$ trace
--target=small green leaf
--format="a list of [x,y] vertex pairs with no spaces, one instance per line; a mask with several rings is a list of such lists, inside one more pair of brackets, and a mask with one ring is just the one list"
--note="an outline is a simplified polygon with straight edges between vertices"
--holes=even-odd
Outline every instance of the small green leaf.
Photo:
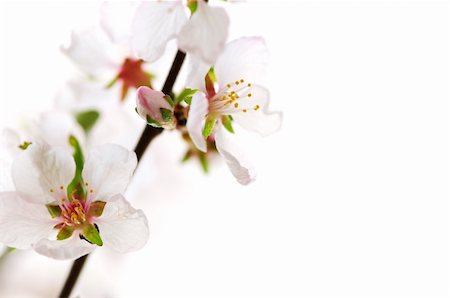
[[73,227],[65,225],[58,233],[57,236],[57,240],[63,240],[67,239],[73,235],[74,229]]
[[75,115],[76,120],[80,125],[83,129],[86,134],[88,134],[94,126],[97,121],[98,120],[100,115],[98,111],[93,110],[89,110],[89,111],[80,112]]
[[174,102],[171,97],[172,96],[166,95],[165,94],[164,98],[166,101],[167,102],[168,102],[171,107],[174,108],[175,106]]
[[152,126],[155,127],[159,127],[157,128],[161,127],[161,124],[157,121],[152,118],[148,115],[146,116],[147,122],[147,124]]
[[83,237],[89,242],[96,245],[101,246],[103,245],[103,242],[100,236],[98,229],[92,224],[86,224],[83,226],[82,233]]
[[192,89],[186,88],[179,94],[175,101],[175,105],[176,105],[184,101],[188,104],[192,103],[191,102],[192,96],[199,90],[197,89]]
[[106,202],[102,201],[95,201],[90,205],[90,209],[89,210],[88,215],[92,217],[99,217],[102,215]]
[[48,211],[52,218],[56,218],[60,216],[61,214],[61,207],[60,209],[59,205],[49,204],[46,205]]
[[172,117],[173,114],[171,110],[166,109],[162,108],[160,108],[161,115],[164,121],[164,122],[168,122],[171,121]]
[[208,173],[209,169],[209,164],[206,153],[202,152],[200,152],[198,156],[202,169],[205,172],[203,173]]
[[24,141],[23,143],[18,146],[20,149],[25,150],[33,143],[31,142]]
[[72,199],[72,195],[84,197],[85,193],[84,183],[82,175],[84,164],[84,158],[82,150],[80,145],[78,141],[72,134],[69,138],[69,144],[73,147],[74,151],[73,155],[75,162],[76,167],[75,176],[67,188],[67,195],[70,202]]
[[222,116],[222,123],[225,128],[231,133],[234,133],[234,130],[232,124],[232,120],[231,116],[229,116],[225,115],[227,116]]
[[205,122],[205,125],[202,133],[204,138],[206,139],[212,132],[214,128],[215,124],[217,120],[215,117],[213,117],[209,116],[209,118],[208,116]]

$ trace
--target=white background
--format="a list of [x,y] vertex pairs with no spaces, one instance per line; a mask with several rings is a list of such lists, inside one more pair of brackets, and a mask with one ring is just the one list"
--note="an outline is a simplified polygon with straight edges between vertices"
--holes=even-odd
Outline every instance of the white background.
[[[249,135],[247,152],[257,164],[259,176],[257,182],[247,188],[238,185],[220,162],[215,163],[211,174],[205,177],[194,163],[181,167],[177,162],[184,150],[176,134],[168,134],[153,143],[130,188],[129,196],[133,204],[146,212],[151,226],[151,240],[144,250],[123,256],[101,249],[91,256],[74,293],[80,297],[185,296],[233,296],[428,297],[446,297],[448,292],[448,129],[449,33],[448,2],[417,2],[284,2],[275,1],[226,5],[231,19],[231,39],[244,35],[264,35],[272,55],[270,87],[273,109],[284,111],[284,124],[280,132],[263,141]],[[0,125],[15,125],[19,118],[51,107],[56,91],[73,72],[72,66],[59,51],[59,45],[68,40],[71,29],[96,21],[98,3],[23,3],[14,1],[0,4]],[[12,254],[0,268],[0,297],[21,295],[45,297],[57,295],[71,263],[45,259],[30,250]]]

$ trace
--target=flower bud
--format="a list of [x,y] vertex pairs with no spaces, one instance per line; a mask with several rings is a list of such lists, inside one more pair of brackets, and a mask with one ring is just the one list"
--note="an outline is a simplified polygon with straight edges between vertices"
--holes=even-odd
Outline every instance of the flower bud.
[[137,89],[137,106],[136,110],[139,115],[150,125],[156,127],[161,127],[165,128],[170,129],[174,128],[176,124],[176,120],[173,113],[174,109],[172,100],[170,97],[159,91],[153,90],[150,87],[142,86]]

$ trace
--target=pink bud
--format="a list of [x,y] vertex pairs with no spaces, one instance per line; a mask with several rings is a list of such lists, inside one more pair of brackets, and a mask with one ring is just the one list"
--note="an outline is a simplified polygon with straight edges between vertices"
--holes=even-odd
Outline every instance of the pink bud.
[[175,124],[175,119],[173,113],[173,108],[169,102],[171,102],[171,99],[167,97],[163,92],[157,91],[145,86],[142,86],[137,89],[137,99],[136,101],[138,114],[151,125],[154,126],[168,128],[173,128]]

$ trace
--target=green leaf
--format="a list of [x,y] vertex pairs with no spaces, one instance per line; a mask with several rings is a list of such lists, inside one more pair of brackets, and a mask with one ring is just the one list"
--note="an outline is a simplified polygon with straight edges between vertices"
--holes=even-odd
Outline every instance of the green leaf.
[[206,139],[212,132],[214,128],[215,124],[217,120],[215,117],[213,117],[209,116],[209,118],[208,116],[205,122],[205,125],[202,133],[204,138]]
[[63,240],[67,239],[73,235],[74,229],[73,227],[65,225],[58,233],[57,236],[57,240]]
[[99,217],[102,215],[106,202],[102,201],[94,201],[90,206],[89,213],[88,211],[88,216],[95,217]]
[[157,128],[161,127],[161,124],[157,121],[152,118],[148,115],[146,116],[147,122],[147,124],[152,126],[155,127],[159,127]]
[[171,121],[172,117],[173,114],[171,110],[166,109],[162,108],[160,108],[161,115],[164,121],[164,122],[168,122]]
[[72,195],[80,197],[84,197],[85,193],[84,182],[82,176],[82,172],[84,165],[84,158],[82,150],[80,145],[78,141],[72,134],[69,138],[69,144],[73,147],[74,151],[73,155],[75,162],[76,167],[75,176],[67,188],[67,195],[70,202],[72,199]]
[[222,123],[225,128],[231,133],[234,133],[234,130],[232,126],[232,120],[231,116],[222,116]]
[[186,88],[179,94],[175,101],[175,105],[176,105],[184,101],[185,102],[190,105],[191,103],[192,96],[199,90],[197,89],[192,89]]
[[60,209],[59,205],[49,204],[46,205],[48,211],[52,218],[56,218],[60,216],[61,214],[61,207]]
[[103,244],[103,242],[100,236],[98,229],[92,224],[86,224],[83,226],[82,233],[83,237],[89,242],[92,244],[97,244],[95,245],[102,246]]
[[92,110],[88,111],[86,111],[78,113],[75,115],[76,120],[80,125],[83,129],[86,134],[88,134],[95,124],[99,118],[100,115],[98,111]]
[[18,146],[20,149],[25,150],[33,143],[31,142],[24,141],[23,143]]
[[167,102],[168,102],[171,107],[174,108],[175,106],[174,102],[171,97],[172,96],[166,95],[165,94],[164,98],[166,101]]
[[208,173],[209,169],[209,164],[206,153],[202,152],[200,152],[198,156],[202,169],[205,173]]

